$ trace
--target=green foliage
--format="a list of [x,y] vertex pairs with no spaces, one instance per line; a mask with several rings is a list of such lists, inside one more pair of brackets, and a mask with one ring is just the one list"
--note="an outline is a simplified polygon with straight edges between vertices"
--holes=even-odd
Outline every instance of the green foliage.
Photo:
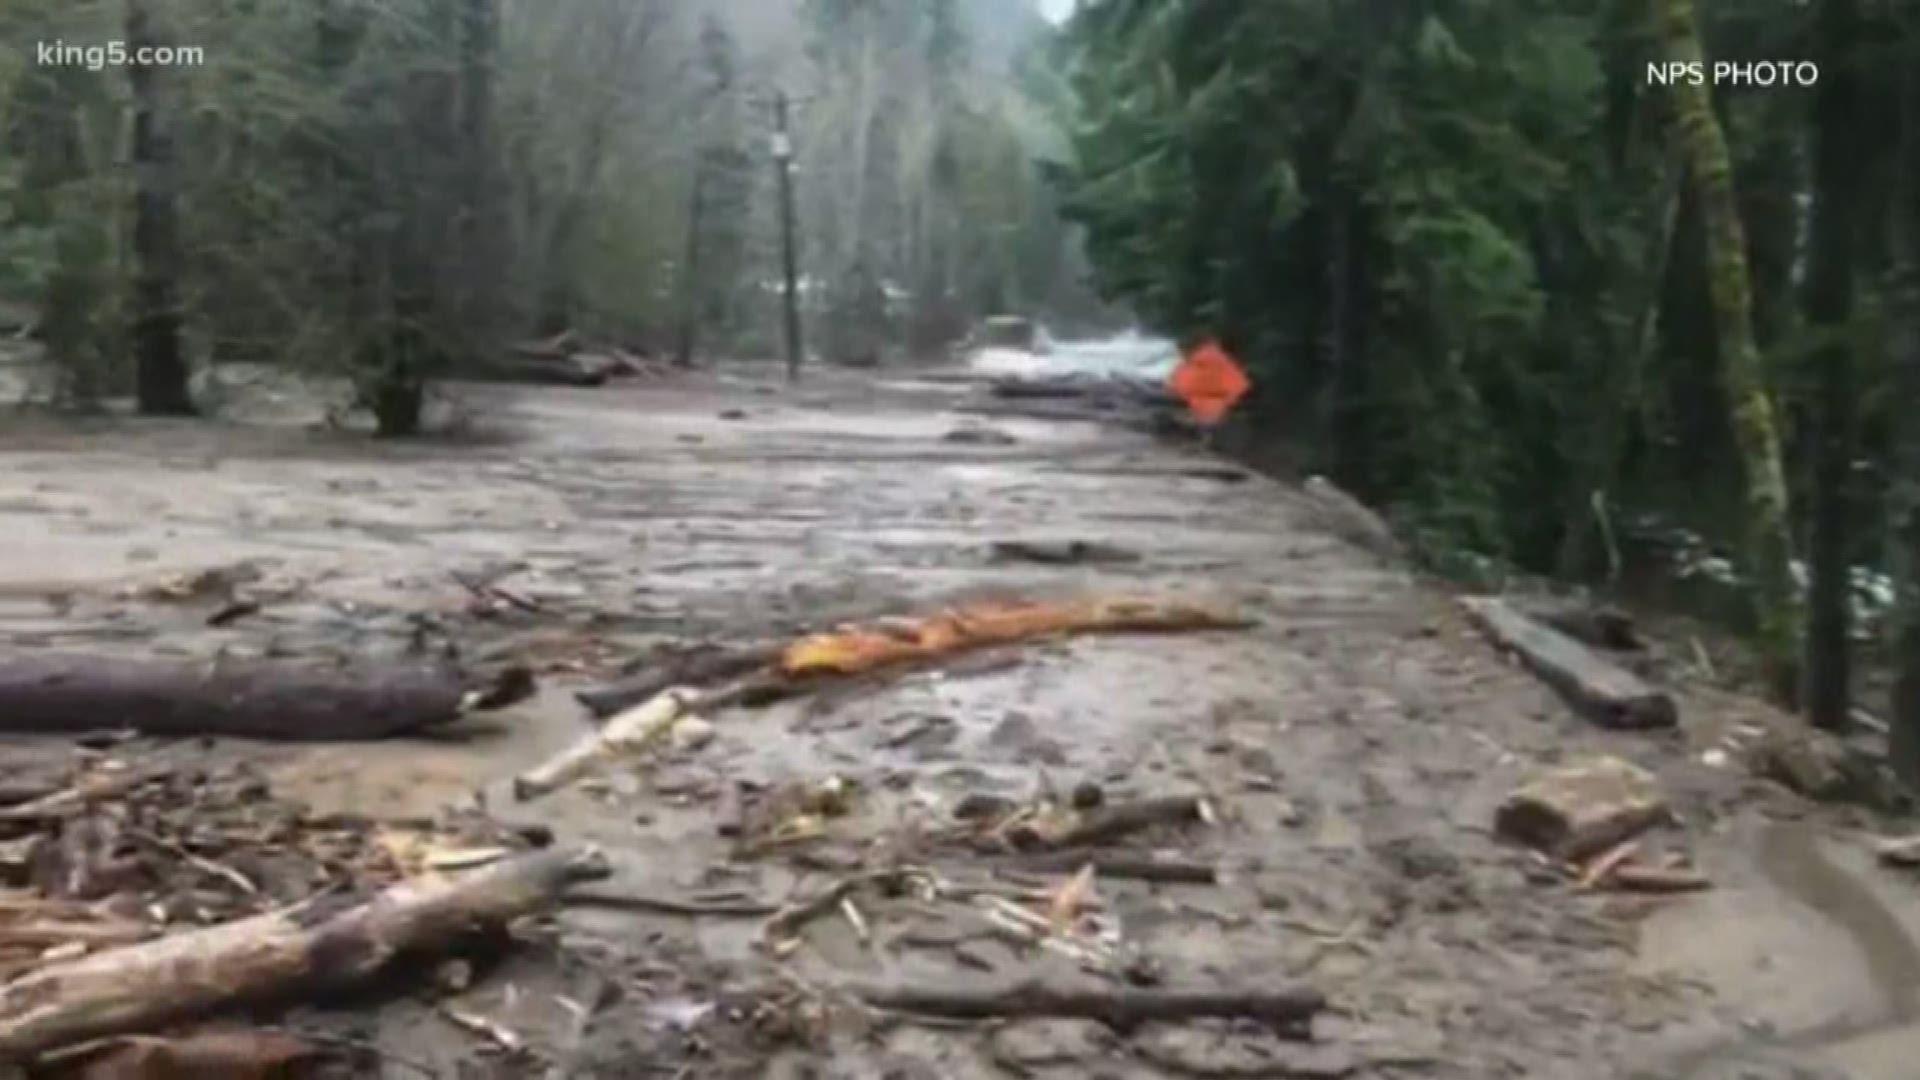
[[[1072,144],[1055,178],[1069,216],[1084,228],[1099,287],[1166,332],[1221,334],[1250,362],[1262,391],[1255,419],[1309,449],[1311,463],[1386,503],[1438,547],[1461,546],[1547,568],[1591,521],[1591,494],[1618,490],[1661,437],[1649,428],[1665,365],[1640,359],[1666,256],[1662,106],[1644,93],[1641,65],[1649,52],[1640,16],[1601,2],[1268,2],[1107,0],[1082,7],[1061,50],[1073,93],[1060,103]],[[1724,10],[1716,33],[1751,33],[1754,12],[1786,6],[1757,0]],[[1735,109],[1745,122],[1782,124],[1759,97]]]

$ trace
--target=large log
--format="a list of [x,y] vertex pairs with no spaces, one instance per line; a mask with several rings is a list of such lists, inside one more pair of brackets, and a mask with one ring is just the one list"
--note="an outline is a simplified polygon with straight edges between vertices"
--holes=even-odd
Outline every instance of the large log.
[[132,730],[159,736],[211,735],[306,741],[374,739],[418,731],[458,719],[464,687],[458,674],[437,665],[396,663],[322,667],[252,660],[182,661],[147,660],[64,653],[23,654],[0,659],[0,732],[70,734],[104,730]]
[[396,956],[440,950],[475,932],[491,931],[556,904],[569,886],[610,876],[605,859],[591,851],[551,849],[512,858],[463,877],[415,879],[395,886],[366,903],[329,913],[317,906],[271,913],[49,965],[0,987],[0,1064],[15,1064],[56,1049],[98,1039],[152,1031],[232,1005],[288,998],[297,993],[345,989],[380,973]]
[[1567,635],[1525,617],[1497,598],[1463,598],[1460,602],[1474,622],[1499,645],[1517,654],[1525,665],[1595,723],[1614,729],[1645,729],[1671,727],[1677,723],[1677,708],[1670,694],[1654,689],[1634,674],[1604,658]]

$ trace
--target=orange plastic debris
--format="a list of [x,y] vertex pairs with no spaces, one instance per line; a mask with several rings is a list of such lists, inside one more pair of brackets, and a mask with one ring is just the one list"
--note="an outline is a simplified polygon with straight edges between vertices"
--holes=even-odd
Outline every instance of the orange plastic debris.
[[1107,599],[1082,601],[987,603],[956,609],[917,620],[902,620],[866,627],[852,627],[809,636],[790,644],[781,656],[781,670],[788,675],[857,674],[895,663],[934,658],[977,648],[1076,633],[1178,631],[1243,628],[1252,624],[1240,616],[1192,604],[1134,599]]
[[1209,339],[1189,353],[1170,377],[1170,389],[1185,402],[1196,419],[1208,425],[1218,423],[1251,389],[1251,383],[1241,366],[1215,341]]

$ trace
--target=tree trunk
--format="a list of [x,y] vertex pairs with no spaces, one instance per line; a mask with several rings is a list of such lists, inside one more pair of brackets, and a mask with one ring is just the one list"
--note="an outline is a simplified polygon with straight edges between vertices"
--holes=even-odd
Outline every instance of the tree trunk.
[[501,298],[502,261],[506,253],[502,229],[504,214],[500,174],[496,166],[493,135],[495,72],[499,50],[497,0],[465,0],[461,26],[462,65],[460,126],[463,196],[459,222],[460,246],[466,261],[461,277],[464,344],[468,350],[485,351],[496,336]]
[[693,175],[682,275],[682,308],[675,362],[687,368],[693,365],[701,321],[706,311],[706,298],[702,280],[702,232],[705,213],[705,197],[710,165],[707,154],[701,154]]
[[149,735],[180,737],[210,735],[297,741],[363,740],[411,733],[451,723],[460,717],[464,685],[454,672],[423,664],[363,665],[336,669],[278,662],[227,660],[209,662],[146,660],[91,655],[23,653],[0,661],[0,732],[58,734],[127,729]]
[[[146,415],[187,416],[196,413],[189,390],[189,371],[180,343],[180,311],[178,283],[182,268],[173,146],[162,115],[157,68],[133,62],[127,68],[133,106],[132,157],[135,190],[132,247],[134,266],[132,345],[137,365],[136,388],[139,411]],[[127,53],[137,56],[140,50],[158,44],[146,0],[126,0]]]
[[1814,205],[1805,297],[1807,323],[1818,344],[1812,357],[1818,372],[1814,405],[1811,527],[1805,701],[1808,718],[1816,726],[1831,730],[1845,729],[1850,716],[1851,498],[1852,462],[1856,452],[1857,393],[1852,340],[1857,184],[1864,171],[1855,118],[1860,104],[1852,64],[1859,22],[1856,0],[1822,0],[1817,16],[1817,58],[1822,73],[1814,103]]
[[[1895,769],[1910,786],[1920,788],[1920,423],[1895,424],[1897,445],[1891,511],[1892,543],[1898,586],[1894,625],[1893,657],[1897,673],[1893,694],[1891,755]],[[1895,233],[1897,260],[1890,291],[1892,401],[1920,402],[1920,63],[1913,63],[1911,54],[1920,50],[1920,18],[1916,18],[1907,33],[1909,59],[1904,76],[1899,179]]]
[[303,990],[335,991],[361,984],[389,969],[401,954],[430,955],[476,932],[501,931],[514,921],[555,905],[569,886],[609,876],[605,859],[591,851],[554,849],[517,856],[473,873],[451,878],[433,877],[401,882],[366,903],[341,909],[323,902],[172,935],[44,966],[0,988],[0,1064],[17,1065],[49,1051],[94,1040],[158,1030],[219,1008],[286,998]]
[[[1677,139],[1690,169],[1705,221],[1709,278],[1720,350],[1722,387],[1742,461],[1746,488],[1747,576],[1758,628],[1758,647],[1771,691],[1790,702],[1797,698],[1800,616],[1791,574],[1792,546],[1787,494],[1774,405],[1765,382],[1753,330],[1751,294],[1744,235],[1733,184],[1731,161],[1724,131],[1714,115],[1709,88],[1679,80],[1673,91]],[[1692,0],[1660,0],[1657,9],[1670,60],[1704,63]]]

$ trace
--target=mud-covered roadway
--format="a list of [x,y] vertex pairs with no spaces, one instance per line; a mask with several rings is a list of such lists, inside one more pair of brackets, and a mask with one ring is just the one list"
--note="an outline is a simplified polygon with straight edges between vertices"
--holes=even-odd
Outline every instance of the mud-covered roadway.
[[[755,948],[756,920],[574,910],[456,1000],[527,1041],[532,1053],[504,1056],[436,1010],[423,983],[397,1000],[325,1014],[389,1053],[388,1075],[965,1077],[990,1076],[1907,1077],[1920,1029],[1909,1025],[1920,966],[1914,886],[1870,866],[1854,825],[1700,759],[1758,706],[1682,686],[1684,737],[1596,732],[1471,632],[1441,589],[1337,539],[1292,486],[1230,475],[1199,451],[1092,424],[967,415],[977,389],[963,376],[817,376],[797,392],[749,374],[595,392],[459,387],[473,430],[461,438],[399,448],[312,426],[313,410],[283,389],[242,394],[233,421],[175,424],[9,417],[0,444],[0,612],[11,644],[145,653],[333,655],[454,646],[468,661],[527,661],[542,670],[540,696],[443,739],[360,746],[219,748],[263,761],[280,791],[324,809],[400,819],[482,799],[500,817],[604,848],[618,869],[602,892],[785,899],[879,860],[971,794],[1026,799],[1091,781],[1112,797],[1205,792],[1221,821],[1158,841],[1179,856],[1217,860],[1224,880],[1211,886],[1096,881],[1096,894],[1130,946],[1175,986],[1312,981],[1333,1000],[1309,1048],[1228,1021],[1150,1027],[1122,1035],[1088,1022],[1031,1021],[956,1029],[815,1010],[846,977],[940,984],[1074,971],[1071,961],[981,934],[960,912],[873,901],[867,943],[843,917],[817,920],[800,949],[776,960]],[[663,642],[743,642],[981,595],[1048,597],[1092,592],[1230,601],[1261,622],[1252,631],[1091,639],[1013,650],[1002,660],[716,717],[717,737],[520,806],[506,792],[511,775],[593,730],[571,695]],[[1489,831],[1496,801],[1538,769],[1596,750],[1631,758],[1658,772],[1713,891],[1679,899],[1583,892]],[[738,786],[838,777],[857,784],[855,808],[816,855],[736,859],[719,826]],[[268,603],[216,629],[202,603],[143,598],[138,585],[236,566]],[[1139,556],[1077,566],[996,559],[1000,540],[1088,540]],[[503,584],[539,608],[481,613],[452,574],[522,564]],[[800,1017],[785,1030],[750,1003],[772,1001]]]

